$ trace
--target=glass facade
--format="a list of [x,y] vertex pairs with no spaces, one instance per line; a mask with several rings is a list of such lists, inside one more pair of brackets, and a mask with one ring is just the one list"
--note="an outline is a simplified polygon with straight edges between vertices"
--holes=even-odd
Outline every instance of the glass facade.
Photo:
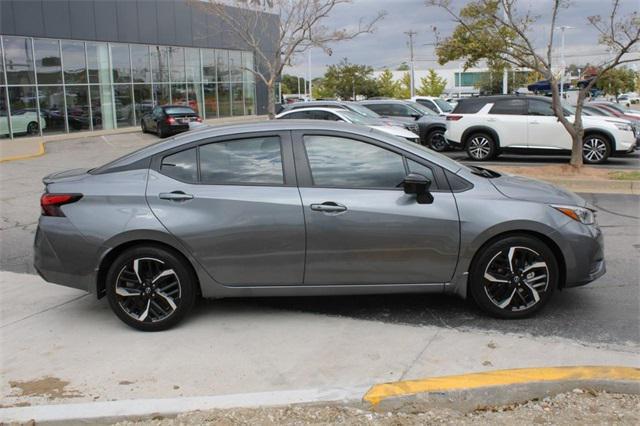
[[114,129],[139,125],[142,115],[152,110],[155,105],[178,104],[190,105],[204,119],[256,114],[256,77],[247,69],[254,69],[254,58],[252,52],[213,49],[52,39],[11,36],[0,36],[0,138],[13,138],[71,132]]

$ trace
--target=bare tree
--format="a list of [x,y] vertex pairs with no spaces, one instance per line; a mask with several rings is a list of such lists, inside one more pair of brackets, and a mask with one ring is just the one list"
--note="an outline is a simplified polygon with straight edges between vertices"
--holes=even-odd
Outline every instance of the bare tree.
[[[205,1],[191,0],[192,4],[203,11],[217,15],[231,30],[255,55],[257,64],[256,69],[246,69],[266,85],[268,93],[268,116],[273,119],[275,112],[275,85],[285,66],[292,64],[297,57],[312,48],[320,48],[331,55],[330,45],[335,42],[350,40],[360,35],[373,32],[377,23],[385,16],[386,12],[381,11],[371,18],[367,19],[361,18],[353,28],[329,28],[322,23],[337,6],[349,3],[353,0],[262,0],[209,0]],[[271,36],[275,39],[275,45],[269,41]],[[275,27],[279,33],[272,34]]]
[[[478,60],[501,61],[516,67],[528,68],[541,74],[549,81],[552,92],[552,102],[555,115],[572,138],[571,165],[578,168],[583,165],[583,144],[584,130],[581,117],[584,101],[600,77],[619,65],[640,60],[638,49],[640,34],[640,18],[637,11],[625,14],[620,11],[620,0],[612,0],[610,12],[606,17],[599,16],[591,16],[586,19],[588,23],[598,35],[600,45],[607,50],[608,58],[597,67],[597,74],[579,89],[574,121],[568,120],[564,113],[559,92],[559,79],[558,68],[553,59],[556,26],[561,10],[572,7],[570,0],[552,0],[546,48],[535,44],[540,35],[540,17],[532,15],[529,10],[518,10],[518,0],[478,0],[462,11],[455,11],[450,0],[426,0],[427,5],[439,7],[447,11],[457,25],[457,40],[452,37],[438,40],[439,57],[453,59],[457,56],[467,58],[467,66],[475,64]],[[452,54],[452,48],[457,46],[458,50]]]

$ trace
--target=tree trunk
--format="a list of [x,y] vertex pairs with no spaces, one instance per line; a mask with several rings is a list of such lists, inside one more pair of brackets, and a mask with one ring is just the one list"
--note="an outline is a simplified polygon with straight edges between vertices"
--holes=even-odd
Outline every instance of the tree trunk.
[[274,84],[273,82],[269,82],[265,85],[267,86],[268,96],[268,103],[267,108],[268,116],[270,120],[274,119],[276,114],[275,111],[275,104],[276,102],[274,90]]
[[582,144],[583,144],[582,138],[583,140],[583,131],[582,129],[572,136],[572,143],[571,158],[570,163],[572,167],[579,168],[583,166]]

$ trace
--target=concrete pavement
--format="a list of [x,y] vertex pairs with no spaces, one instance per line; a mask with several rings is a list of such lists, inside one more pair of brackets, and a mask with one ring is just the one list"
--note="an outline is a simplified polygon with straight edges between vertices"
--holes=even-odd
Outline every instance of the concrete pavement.
[[257,306],[242,299],[201,303],[190,317],[176,328],[162,333],[141,333],[128,328],[111,313],[105,300],[98,301],[81,292],[45,283],[35,275],[0,272],[0,286],[3,290],[0,331],[1,405],[87,402],[147,398],[164,398],[302,389],[367,386],[376,383],[508,368],[602,364],[638,367],[640,357],[637,346],[616,347],[604,345],[591,346],[559,338],[534,337],[525,333],[511,334],[433,326],[413,326],[281,310]]

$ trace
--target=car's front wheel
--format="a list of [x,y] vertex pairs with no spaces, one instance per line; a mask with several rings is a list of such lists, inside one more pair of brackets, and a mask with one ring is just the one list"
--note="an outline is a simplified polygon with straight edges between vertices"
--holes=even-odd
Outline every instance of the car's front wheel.
[[134,247],[121,253],[111,265],[106,278],[106,291],[110,306],[116,315],[129,326],[144,331],[158,331],[168,329],[180,321],[193,306],[196,296],[196,279],[192,271],[185,261],[172,252],[161,247],[148,245]]
[[606,162],[611,153],[611,146],[608,140],[601,136],[597,135],[588,135],[583,138],[583,148],[582,152],[583,156],[583,161],[588,164],[601,164]]
[[440,152],[447,150],[448,144],[444,136],[445,131],[442,129],[432,130],[428,135],[427,139],[428,141],[429,147],[435,151]]
[[559,276],[558,262],[552,250],[542,240],[526,235],[512,236],[499,239],[482,248],[471,266],[469,280],[469,289],[472,296],[481,309],[494,316],[509,319],[529,316],[541,309],[549,300],[558,284]]
[[497,148],[496,143],[490,135],[482,133],[477,133],[472,135],[467,139],[466,146],[466,151],[469,158],[475,161],[483,161],[493,159],[497,154]]

